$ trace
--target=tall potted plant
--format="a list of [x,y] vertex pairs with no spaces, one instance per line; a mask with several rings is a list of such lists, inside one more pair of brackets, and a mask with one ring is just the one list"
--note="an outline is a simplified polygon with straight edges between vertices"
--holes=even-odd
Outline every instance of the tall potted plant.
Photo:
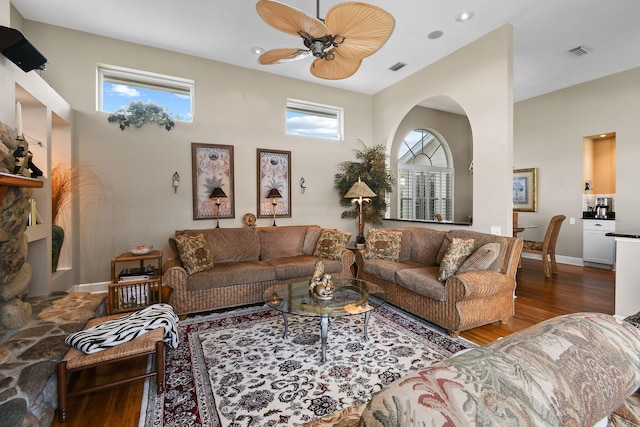
[[363,219],[365,223],[380,224],[387,208],[386,195],[392,193],[395,179],[388,169],[385,145],[378,145],[368,148],[363,142],[363,150],[355,150],[356,161],[345,161],[340,164],[340,172],[335,175],[335,188],[340,192],[340,204],[346,208],[340,218],[358,218],[358,207],[349,200],[343,197],[360,177],[376,195],[369,203],[363,205]]

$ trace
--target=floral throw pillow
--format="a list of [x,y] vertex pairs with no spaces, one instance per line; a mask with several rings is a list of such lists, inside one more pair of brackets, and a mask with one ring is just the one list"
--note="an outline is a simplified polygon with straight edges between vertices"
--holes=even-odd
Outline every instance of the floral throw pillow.
[[474,247],[474,239],[460,238],[453,238],[440,264],[438,281],[444,281],[456,273],[456,272],[461,265],[473,251]]
[[330,259],[340,260],[351,237],[351,233],[334,230],[323,230],[318,239],[313,256]]
[[479,248],[461,264],[455,274],[461,274],[470,271],[478,271],[487,270],[489,267],[495,260],[498,256],[500,251],[500,243],[487,243]]
[[402,235],[402,231],[392,231],[381,229],[369,229],[366,240],[365,252],[364,255],[365,259],[381,259],[393,261],[398,261],[400,255]]
[[189,275],[214,267],[213,258],[203,234],[199,234],[191,235],[185,234],[174,237],[178,251],[178,255],[186,271]]

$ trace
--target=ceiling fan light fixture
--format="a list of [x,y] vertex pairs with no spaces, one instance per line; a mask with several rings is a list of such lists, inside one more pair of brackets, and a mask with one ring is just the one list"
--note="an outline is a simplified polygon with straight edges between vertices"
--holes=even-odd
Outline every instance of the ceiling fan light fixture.
[[265,49],[264,49],[260,47],[252,47],[250,50],[253,54],[258,55],[260,55],[265,52]]

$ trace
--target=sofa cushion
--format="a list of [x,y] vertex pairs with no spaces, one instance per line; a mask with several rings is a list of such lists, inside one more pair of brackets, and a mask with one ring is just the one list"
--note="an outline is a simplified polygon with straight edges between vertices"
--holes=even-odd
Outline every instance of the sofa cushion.
[[186,271],[189,275],[205,270],[214,266],[212,255],[209,250],[204,236],[201,232],[200,234],[190,235],[184,235],[176,236],[175,242],[179,258],[183,265]]
[[451,242],[440,264],[440,268],[438,278],[439,281],[444,281],[455,274],[458,269],[467,258],[473,252],[474,246],[474,239],[456,238],[452,238]]
[[370,259],[365,262],[363,266],[363,271],[367,274],[395,283],[396,281],[396,273],[403,269],[420,267],[422,265],[409,261],[404,262],[400,261],[396,262],[387,260],[375,259]]
[[491,264],[487,270],[497,271],[504,274],[509,262],[506,258],[506,253],[508,246],[508,237],[499,236],[486,233],[477,232],[469,230],[456,229],[447,231],[448,239],[443,242],[443,249],[445,252],[451,238],[455,237],[462,238],[471,238],[475,240],[475,246],[478,248],[488,243],[500,243],[500,251],[496,259]]
[[445,231],[438,230],[420,227],[407,227],[411,232],[411,251],[410,260],[425,266],[431,266],[439,264],[437,261],[437,256],[446,235]]
[[260,260],[266,260],[276,258],[288,257],[302,255],[305,237],[307,232],[307,226],[279,226],[275,227],[272,226],[268,227],[261,227],[257,229],[260,237]]
[[203,233],[207,242],[207,244],[215,262],[252,261],[258,261],[260,254],[260,243],[258,231],[253,227],[244,227],[242,228],[219,228],[200,230],[176,230],[176,236],[184,234],[194,234]]
[[364,256],[367,259],[385,259],[398,262],[401,248],[402,233],[398,231],[391,231],[383,229],[376,229],[370,228],[367,235]]
[[323,230],[318,240],[313,256],[323,258],[340,260],[351,237],[351,233],[334,230]]
[[[314,271],[315,263],[319,258],[306,255],[284,258],[276,258],[264,261],[274,268],[275,274],[277,280],[286,280],[296,278],[310,278]],[[332,274],[339,274],[342,270],[342,262],[338,260],[323,259],[325,266],[325,273]]]
[[215,267],[205,270],[193,275],[189,276],[187,280],[187,288],[189,291],[210,289],[230,286],[242,284],[255,283],[275,280],[275,271],[273,267],[261,261],[240,261],[238,262],[216,263]]
[[430,267],[410,268],[401,270],[396,273],[396,282],[403,287],[417,294],[439,301],[444,301],[446,298],[445,289],[445,284],[438,280],[440,267],[436,266]]
[[307,229],[303,245],[303,255],[313,255],[319,238],[323,229],[318,226],[309,226]]
[[456,272],[456,274],[461,274],[468,271],[480,271],[488,269],[489,267],[498,256],[500,249],[500,243],[487,243],[476,250],[463,262]]

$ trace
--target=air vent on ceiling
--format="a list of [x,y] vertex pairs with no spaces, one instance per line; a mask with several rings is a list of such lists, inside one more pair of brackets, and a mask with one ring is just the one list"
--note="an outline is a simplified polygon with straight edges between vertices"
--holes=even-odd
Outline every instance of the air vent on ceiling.
[[579,46],[575,48],[570,50],[569,52],[577,56],[581,56],[586,55],[590,53],[590,51],[586,49],[586,48],[582,46]]
[[397,71],[406,66],[406,64],[401,62],[399,62],[388,68],[393,71]]

